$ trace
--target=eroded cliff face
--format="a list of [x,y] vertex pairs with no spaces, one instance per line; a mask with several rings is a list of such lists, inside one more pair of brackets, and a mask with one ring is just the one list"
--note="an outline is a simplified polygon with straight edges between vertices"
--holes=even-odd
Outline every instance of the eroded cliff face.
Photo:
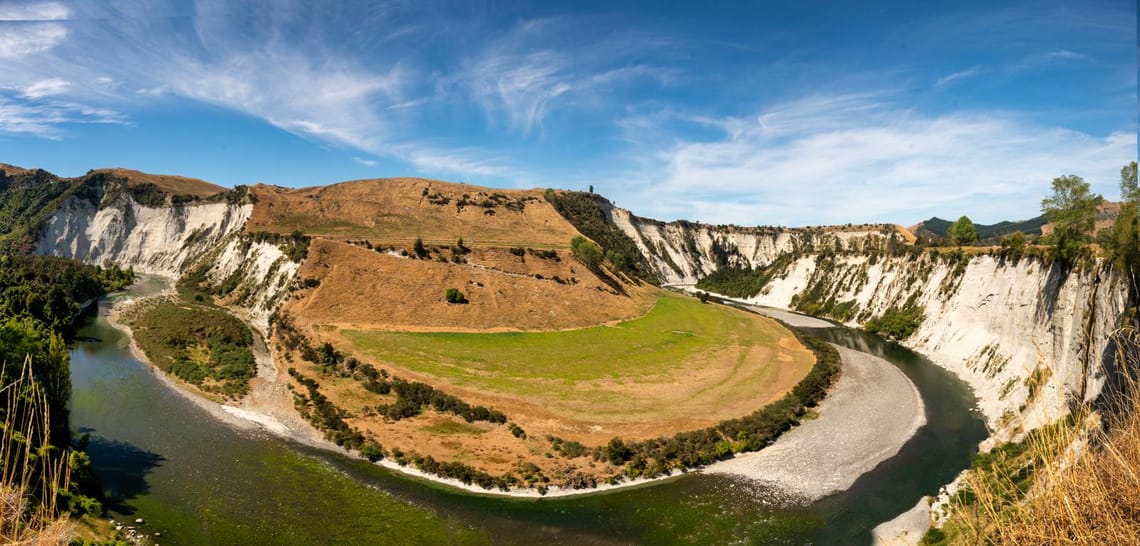
[[125,268],[132,267],[138,272],[178,277],[197,259],[233,234],[239,232],[252,211],[253,204],[205,203],[151,207],[140,205],[125,192],[105,200],[101,205],[79,197],[68,198],[47,220],[36,248],[36,254],[64,256],[99,265],[113,263]]
[[891,234],[891,228],[884,226],[863,226],[839,230],[822,228],[814,230],[794,230],[782,228],[740,228],[732,226],[712,226],[687,222],[661,222],[632,215],[629,211],[611,206],[603,201],[602,208],[608,219],[634,240],[666,285],[693,284],[718,268],[718,259],[737,267],[759,267],[768,265],[781,255],[816,248],[835,248],[847,251],[862,251],[881,245]]
[[287,294],[287,290],[300,265],[290,260],[278,246],[270,242],[258,241],[251,235],[243,233],[243,226],[250,216],[253,205],[247,202],[233,203],[226,201],[155,206],[142,206],[126,192],[108,192],[101,188],[96,196],[103,201],[76,196],[67,199],[48,217],[36,246],[36,253],[67,257],[98,265],[114,264],[124,268],[131,267],[137,272],[160,275],[176,279],[190,272],[202,284],[221,295],[224,301],[245,317],[264,334],[268,330],[267,320]]
[[724,246],[737,251],[719,262],[742,266],[771,266],[771,279],[760,293],[744,301],[772,307],[803,310],[857,327],[870,319],[909,304],[920,310],[925,318],[904,343],[960,377],[974,389],[993,436],[990,443],[1018,437],[1023,432],[1066,416],[1073,401],[1093,401],[1105,385],[1104,364],[1111,360],[1109,335],[1120,326],[1129,291],[1123,277],[1104,264],[1072,268],[1030,257],[1016,260],[984,255],[970,256],[883,252],[887,230],[855,230],[840,232],[728,228],[685,223],[664,223],[638,218],[617,208],[611,211],[613,222],[634,239],[669,283],[690,284],[716,269],[718,251],[723,256]]

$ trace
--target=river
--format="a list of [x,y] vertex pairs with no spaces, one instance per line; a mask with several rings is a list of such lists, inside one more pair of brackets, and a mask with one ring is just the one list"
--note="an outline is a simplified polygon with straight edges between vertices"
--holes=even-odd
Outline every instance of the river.
[[163,281],[149,277],[124,294],[101,301],[79,330],[71,354],[73,431],[90,434],[89,455],[113,501],[110,515],[121,521],[145,518],[144,533],[161,532],[161,545],[236,544],[624,544],[628,543],[751,544],[869,544],[870,528],[912,507],[922,495],[933,494],[966,467],[986,431],[966,385],[911,350],[846,327],[807,331],[835,343],[881,356],[900,368],[917,385],[926,406],[927,423],[895,456],[858,480],[849,490],[804,507],[784,506],[778,493],[737,478],[692,473],[673,480],[601,494],[559,499],[510,499],[473,495],[403,476],[357,460],[282,440],[264,433],[234,430],[159,381],[151,370],[129,353],[127,335],[109,325],[104,314],[113,299],[157,293]]

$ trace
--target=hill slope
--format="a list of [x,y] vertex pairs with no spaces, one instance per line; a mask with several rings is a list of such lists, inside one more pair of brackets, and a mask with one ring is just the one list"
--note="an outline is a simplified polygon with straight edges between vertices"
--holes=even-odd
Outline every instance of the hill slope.
[[418,178],[392,178],[354,181],[297,190],[258,184],[251,189],[258,203],[246,228],[248,232],[265,231],[283,233],[299,230],[307,234],[337,239],[363,239],[382,244],[410,243],[418,237],[429,243],[454,244],[460,237],[468,244],[483,246],[513,246],[551,248],[565,248],[578,232],[544,201],[541,190],[498,190]]
[[[1004,221],[989,225],[983,224],[975,224],[979,240],[998,238],[1011,233],[1019,231],[1028,235],[1041,235],[1043,226],[1049,221],[1042,215],[1028,220],[1016,221]],[[948,230],[954,221],[933,217],[912,227],[912,231],[919,235],[936,235],[942,237],[948,236]]]

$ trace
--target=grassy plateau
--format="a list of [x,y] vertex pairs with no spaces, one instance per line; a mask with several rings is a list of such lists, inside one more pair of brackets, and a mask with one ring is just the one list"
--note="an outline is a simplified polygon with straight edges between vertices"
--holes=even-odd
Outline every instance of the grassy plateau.
[[423,333],[344,330],[340,332],[360,353],[397,368],[433,377],[463,388],[514,397],[540,404],[549,411],[582,420],[633,422],[678,418],[708,417],[710,408],[729,408],[729,413],[741,414],[741,403],[754,409],[791,388],[808,370],[814,360],[810,352],[797,344],[790,333],[774,321],[726,307],[702,304],[691,298],[662,293],[653,309],[642,317],[610,325],[552,332],[462,333]]

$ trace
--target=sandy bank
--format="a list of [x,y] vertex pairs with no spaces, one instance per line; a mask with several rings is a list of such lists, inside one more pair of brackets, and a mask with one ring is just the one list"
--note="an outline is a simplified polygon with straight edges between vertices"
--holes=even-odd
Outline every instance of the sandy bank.
[[781,309],[756,305],[753,301],[740,298],[735,298],[697,289],[694,285],[682,284],[664,285],[671,288],[695,295],[701,292],[706,292],[724,301],[739,304],[754,312],[779,320],[791,326],[801,328],[828,328],[838,326],[825,320]]
[[837,347],[843,362],[842,375],[830,394],[818,407],[819,417],[805,422],[783,435],[771,446],[758,452],[741,455],[705,468],[704,472],[741,476],[773,486],[806,503],[849,488],[859,477],[896,453],[926,421],[924,405],[916,388],[900,370],[883,359],[842,347]]
[[931,511],[928,497],[922,497],[914,507],[893,519],[876,527],[872,531],[874,546],[914,546],[919,543],[931,524]]

